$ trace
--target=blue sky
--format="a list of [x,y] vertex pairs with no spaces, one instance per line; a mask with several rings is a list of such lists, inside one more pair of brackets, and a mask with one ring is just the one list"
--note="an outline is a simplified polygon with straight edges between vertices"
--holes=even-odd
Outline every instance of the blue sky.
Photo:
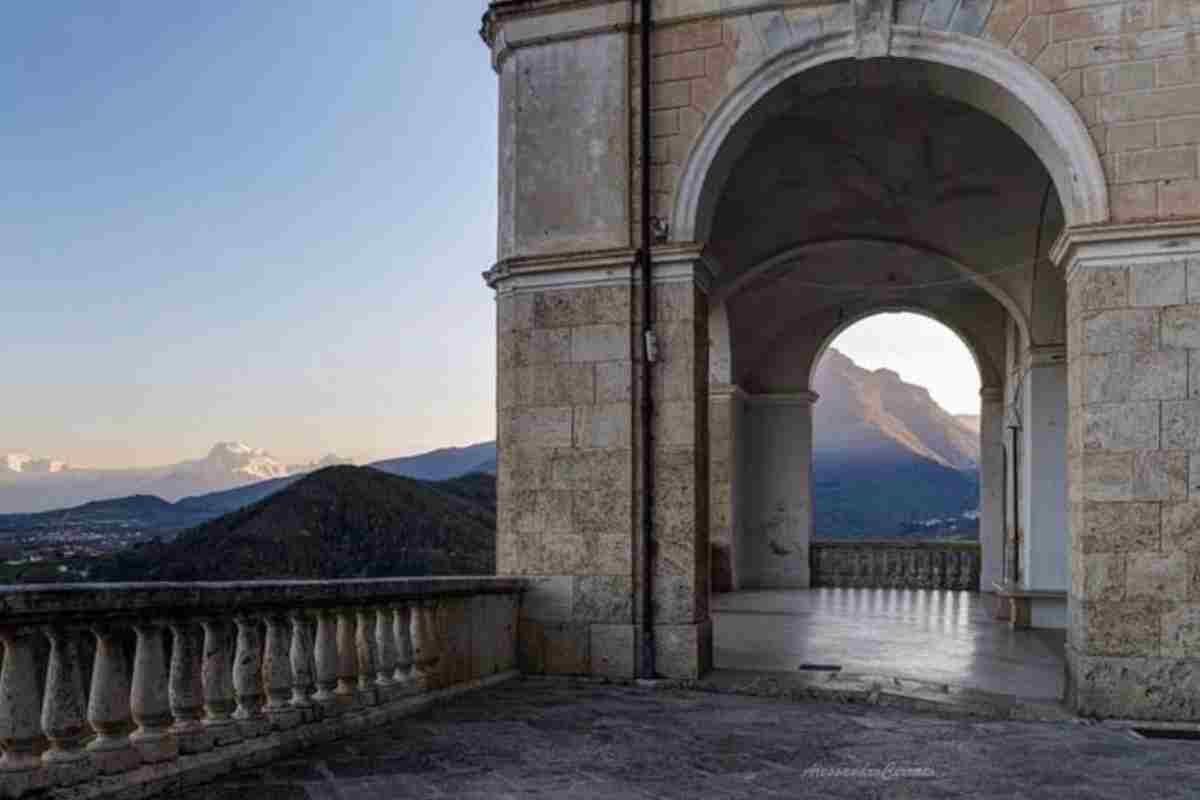
[[364,461],[494,436],[494,309],[478,273],[492,264],[495,248],[496,83],[477,33],[483,0],[393,0],[166,3],[158,0],[50,0],[10,5],[0,30],[0,301],[4,346],[0,351],[0,451],[24,449],[89,467],[148,466],[201,455],[217,440],[240,439],[294,462],[332,451]]

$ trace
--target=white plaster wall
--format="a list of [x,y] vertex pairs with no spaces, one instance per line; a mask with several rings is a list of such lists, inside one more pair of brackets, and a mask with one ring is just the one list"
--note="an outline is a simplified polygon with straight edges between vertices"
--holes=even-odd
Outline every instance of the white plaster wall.
[[1025,534],[1021,553],[1025,589],[1067,591],[1069,584],[1067,548],[1068,534],[1066,479],[1066,435],[1068,407],[1066,358],[1057,364],[1035,363],[1027,371],[1022,392],[1022,517]]
[[759,395],[749,397],[743,412],[744,436],[740,543],[737,568],[739,588],[805,588],[810,585],[809,552],[812,530],[812,405],[808,395]]
[[981,556],[980,591],[992,591],[994,582],[1003,579],[1004,507],[1004,403],[999,388],[984,391],[981,396],[980,435],[980,534]]

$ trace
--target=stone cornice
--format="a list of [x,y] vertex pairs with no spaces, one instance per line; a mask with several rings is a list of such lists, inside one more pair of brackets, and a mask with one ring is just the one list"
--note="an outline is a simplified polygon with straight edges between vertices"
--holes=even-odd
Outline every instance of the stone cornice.
[[1050,252],[1051,259],[1063,269],[1069,282],[1083,269],[1130,266],[1139,263],[1153,263],[1200,254],[1200,220],[1194,220],[1133,224],[1109,224],[1083,227],[1067,228],[1059,235]]
[[[613,285],[640,284],[640,275],[637,269],[637,251],[629,248],[613,249],[510,258],[501,261],[482,274],[485,282],[499,294],[527,291]],[[671,244],[652,248],[653,284],[692,281],[703,291],[708,291],[713,279],[713,262],[695,244]]]
[[800,391],[802,392],[782,393],[744,394],[744,401],[752,405],[769,406],[810,406],[819,400],[819,394],[811,391]]

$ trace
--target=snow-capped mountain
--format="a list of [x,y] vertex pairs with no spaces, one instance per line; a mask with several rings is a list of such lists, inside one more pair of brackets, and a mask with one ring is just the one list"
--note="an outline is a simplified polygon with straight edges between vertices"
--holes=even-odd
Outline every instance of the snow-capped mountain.
[[61,472],[70,468],[66,462],[57,460],[37,457],[24,452],[9,452],[0,454],[0,474],[9,473],[20,473],[41,474]]
[[42,511],[76,505],[91,501],[137,494],[155,495],[172,502],[183,497],[221,491],[267,480],[303,474],[327,465],[347,463],[335,455],[329,455],[311,464],[288,465],[263,450],[233,440],[215,444],[205,457],[165,466],[143,469],[108,470],[66,468],[62,462],[33,458],[22,453],[7,454],[0,462],[0,513],[21,513]]

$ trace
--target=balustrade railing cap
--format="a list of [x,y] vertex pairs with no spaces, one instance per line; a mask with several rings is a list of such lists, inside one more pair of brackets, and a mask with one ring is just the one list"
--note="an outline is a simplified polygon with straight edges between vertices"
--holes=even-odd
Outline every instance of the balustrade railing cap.
[[308,606],[411,599],[445,595],[515,593],[525,589],[526,581],[520,578],[481,576],[453,576],[447,577],[386,578],[329,580],[273,580],[217,582],[166,582],[0,585],[0,623],[20,623],[63,615],[94,617],[132,613],[188,613],[196,615],[283,607]]

